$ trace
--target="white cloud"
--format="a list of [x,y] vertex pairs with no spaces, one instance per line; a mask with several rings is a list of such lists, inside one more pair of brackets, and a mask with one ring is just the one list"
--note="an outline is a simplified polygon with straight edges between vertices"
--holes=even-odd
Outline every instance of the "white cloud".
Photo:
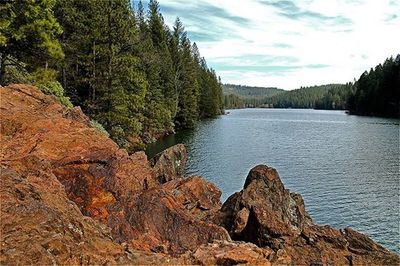
[[[182,0],[160,0],[161,7],[174,6],[175,13],[163,12],[167,24],[171,26],[176,16],[180,16],[188,31],[206,34],[216,33],[215,38],[195,40],[202,55],[206,58],[209,65],[215,69],[225,83],[234,83],[261,86],[272,86],[289,89],[318,84],[347,82],[359,77],[362,72],[382,62],[386,57],[400,53],[400,2],[388,0],[327,0],[323,1],[311,0],[282,1],[268,0],[251,0],[243,1],[221,0],[198,0],[194,2]],[[269,66],[281,66],[281,71],[275,70]],[[323,65],[324,67],[307,67],[311,65]],[[259,66],[256,71],[248,66]],[[297,60],[281,60],[285,58],[294,58]],[[283,68],[296,66],[288,71]],[[208,14],[196,14],[203,11]],[[213,8],[219,11],[213,13]],[[203,18],[208,20],[198,21]],[[208,21],[210,25],[204,25]]]

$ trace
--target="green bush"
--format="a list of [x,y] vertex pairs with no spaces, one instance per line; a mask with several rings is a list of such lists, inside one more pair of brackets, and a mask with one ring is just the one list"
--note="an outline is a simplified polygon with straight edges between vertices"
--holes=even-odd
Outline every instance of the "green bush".
[[54,82],[51,82],[43,84],[38,84],[39,89],[44,93],[49,95],[53,95],[58,99],[60,103],[69,108],[71,108],[74,106],[73,105],[70,101],[69,97],[66,97],[64,94],[64,90],[60,83],[56,81],[52,81]]
[[69,97],[66,97],[64,93],[64,89],[60,83],[56,80],[57,72],[52,69],[48,69],[40,68],[30,75],[29,80],[32,84],[36,86],[44,93],[48,95],[52,95],[56,97],[60,103],[69,108],[73,108],[73,104],[70,101]]
[[111,135],[104,129],[104,128],[100,123],[95,120],[90,120],[90,125],[94,128],[95,128],[100,132],[104,134],[108,137]]

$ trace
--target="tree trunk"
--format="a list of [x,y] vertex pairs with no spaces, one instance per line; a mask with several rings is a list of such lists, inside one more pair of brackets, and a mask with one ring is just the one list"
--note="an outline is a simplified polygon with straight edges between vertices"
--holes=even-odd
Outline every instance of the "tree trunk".
[[4,78],[5,74],[5,60],[6,56],[4,52],[0,53],[0,85],[5,85],[4,82],[5,76]]
[[[62,60],[62,85],[65,90],[67,90],[67,82],[66,73],[65,60],[66,59]],[[62,44],[66,43],[65,42],[65,35],[63,32],[62,37]]]
[[93,66],[92,83],[92,102],[96,101],[95,100],[96,94],[96,62],[96,43],[97,42],[93,41]]
[[66,71],[65,64],[63,61],[62,66],[62,83],[63,83],[62,85],[65,90],[67,90],[67,84]]
[[112,7],[112,1],[114,0],[109,0],[108,19],[108,51],[109,55],[108,60],[108,92],[111,92],[112,88],[112,62],[113,58],[112,43],[112,23],[111,19]]

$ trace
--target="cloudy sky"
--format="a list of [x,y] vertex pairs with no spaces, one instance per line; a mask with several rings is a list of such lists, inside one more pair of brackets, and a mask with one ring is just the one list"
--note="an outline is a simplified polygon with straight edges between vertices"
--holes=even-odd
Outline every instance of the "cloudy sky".
[[196,42],[202,55],[207,59],[208,65],[214,68],[224,83],[274,87],[293,89],[303,86],[347,82],[359,77],[362,72],[383,61],[387,57],[400,53],[400,0],[236,0],[159,0],[162,13],[167,24],[171,26],[178,15],[184,24],[191,40]]

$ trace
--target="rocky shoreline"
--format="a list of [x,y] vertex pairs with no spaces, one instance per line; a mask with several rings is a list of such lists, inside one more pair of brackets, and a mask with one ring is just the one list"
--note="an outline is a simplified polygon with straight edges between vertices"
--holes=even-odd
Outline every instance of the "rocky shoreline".
[[262,165],[254,167],[247,177],[243,190],[234,194],[222,205],[220,201],[221,192],[217,187],[200,176],[183,177],[187,153],[183,145],[174,146],[149,161],[143,151],[130,155],[103,134],[90,126],[90,121],[78,107],[69,109],[59,104],[53,97],[45,95],[36,88],[28,85],[13,85],[0,88],[1,110],[1,189],[1,232],[0,265],[48,264],[93,265],[138,264],[142,265],[169,264],[231,265],[236,264],[267,265],[400,265],[399,256],[376,243],[365,235],[348,228],[338,230],[328,226],[316,226],[306,211],[301,195],[289,192],[283,185],[275,169]]

